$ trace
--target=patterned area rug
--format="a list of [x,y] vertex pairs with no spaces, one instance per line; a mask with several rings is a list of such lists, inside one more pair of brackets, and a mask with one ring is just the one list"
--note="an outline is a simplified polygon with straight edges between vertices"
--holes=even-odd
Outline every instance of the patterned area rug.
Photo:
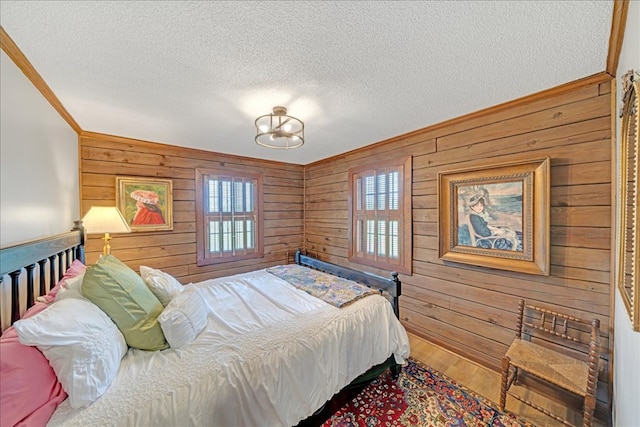
[[453,380],[410,358],[398,380],[394,381],[388,371],[369,385],[355,398],[323,424],[323,427],[372,427],[376,426],[401,427],[470,426],[476,427],[487,426],[535,427],[531,424],[523,421],[510,414],[499,411],[494,403],[458,384]]

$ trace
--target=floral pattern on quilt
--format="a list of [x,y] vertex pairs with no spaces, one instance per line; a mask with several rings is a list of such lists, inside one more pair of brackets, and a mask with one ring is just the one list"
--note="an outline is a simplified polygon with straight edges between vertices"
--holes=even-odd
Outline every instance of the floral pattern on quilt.
[[283,265],[267,268],[266,271],[286,281],[295,287],[311,295],[339,308],[346,306],[363,297],[378,293],[376,290],[347,279],[342,278],[295,264]]

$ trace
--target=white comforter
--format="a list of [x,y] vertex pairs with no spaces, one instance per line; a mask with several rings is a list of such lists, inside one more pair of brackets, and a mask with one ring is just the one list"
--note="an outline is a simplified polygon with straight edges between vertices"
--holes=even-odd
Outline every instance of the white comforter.
[[147,352],[131,348],[123,359],[118,375],[106,393],[88,408],[72,409],[67,400],[60,405],[49,422],[50,426],[86,426],[105,425],[132,426],[201,426],[248,427],[293,426],[311,414],[325,402],[360,374],[394,354],[397,362],[402,364],[409,355],[409,345],[406,332],[394,315],[390,303],[379,295],[365,297],[346,307],[339,309],[296,289],[284,281],[261,269],[251,273],[207,281],[193,285],[200,287],[210,309],[208,325],[193,344],[182,350],[170,349],[158,352]]

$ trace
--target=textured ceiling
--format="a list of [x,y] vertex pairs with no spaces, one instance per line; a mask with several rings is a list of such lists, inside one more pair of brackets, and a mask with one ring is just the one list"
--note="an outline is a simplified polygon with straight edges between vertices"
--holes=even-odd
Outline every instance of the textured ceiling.
[[[85,130],[245,156],[305,164],[604,71],[612,19],[613,1],[273,1],[0,1],[0,23],[78,123]],[[294,150],[272,150],[255,145],[254,118],[269,113],[274,105],[282,105],[305,123],[305,146]]]

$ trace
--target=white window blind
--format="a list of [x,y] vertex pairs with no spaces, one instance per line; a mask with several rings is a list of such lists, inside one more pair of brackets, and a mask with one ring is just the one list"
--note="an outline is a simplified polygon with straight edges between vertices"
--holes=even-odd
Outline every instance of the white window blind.
[[353,169],[349,171],[350,187],[352,202],[350,207],[351,215],[351,226],[349,259],[354,261],[392,269],[406,270],[408,256],[410,269],[410,255],[402,252],[412,249],[410,245],[405,243],[410,242],[411,219],[410,202],[401,198],[411,196],[410,182],[411,158],[405,158],[398,161],[377,165],[371,168]]
[[202,196],[200,204],[202,209],[198,221],[198,264],[202,265],[235,259],[250,258],[262,255],[261,240],[261,223],[259,204],[261,188],[261,181],[258,176],[241,174],[219,174],[212,171],[203,171],[199,170],[197,179]]

